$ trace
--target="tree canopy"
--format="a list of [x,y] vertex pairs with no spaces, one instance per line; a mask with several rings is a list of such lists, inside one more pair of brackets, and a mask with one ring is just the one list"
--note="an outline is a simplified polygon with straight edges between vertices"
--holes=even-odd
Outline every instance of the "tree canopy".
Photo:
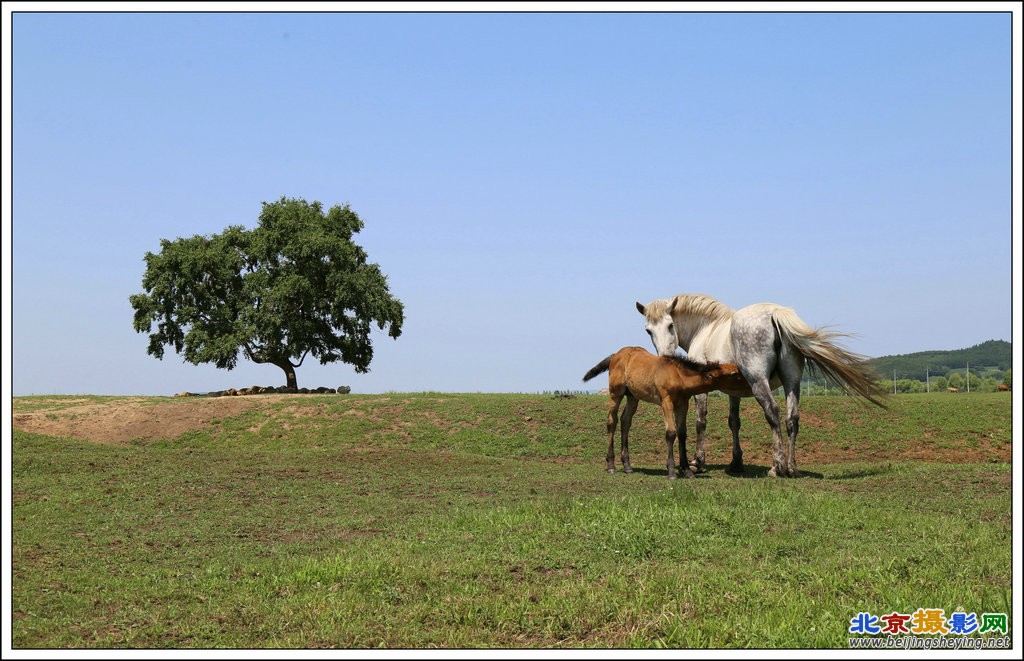
[[374,351],[369,334],[373,323],[392,338],[400,337],[403,320],[403,304],[390,294],[387,279],[377,264],[367,262],[367,253],[352,239],[363,227],[362,219],[346,205],[333,205],[325,214],[320,203],[282,197],[278,202],[264,203],[255,230],[233,225],[216,235],[162,240],[160,253],[145,253],[144,293],[130,296],[136,332],[149,332],[148,353],[162,360],[167,345],[193,364],[211,363],[220,368],[232,369],[241,355],[257,363],[273,364],[285,371],[288,386],[296,388],[295,370],[310,353],[323,364],[339,361],[352,365],[357,372],[367,373]]

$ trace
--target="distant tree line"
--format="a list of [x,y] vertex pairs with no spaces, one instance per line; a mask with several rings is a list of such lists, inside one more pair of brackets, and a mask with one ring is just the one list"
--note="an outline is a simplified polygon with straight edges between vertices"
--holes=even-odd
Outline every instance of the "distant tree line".
[[982,377],[991,375],[985,371],[1005,371],[1012,366],[1012,344],[1002,340],[990,340],[966,349],[943,351],[929,351],[875,358],[868,361],[880,379],[891,379],[895,369],[898,379],[912,379],[924,382],[928,378],[938,376],[950,377],[953,372],[965,372],[968,364],[972,372],[986,372]]
[[891,379],[884,379],[879,381],[880,385],[889,392],[904,393],[918,393],[944,391],[950,388],[955,388],[960,391],[983,392],[993,392],[998,390],[1000,385],[1012,387],[1012,370],[1008,369],[1004,371],[993,368],[979,368],[977,373],[972,365],[969,373],[965,370],[951,371],[947,375],[931,376],[926,380],[903,378],[897,378],[895,382]]
[[[963,392],[996,392],[1000,385],[1012,387],[1012,369],[1001,370],[997,368],[971,366],[969,374],[966,369],[953,370],[941,375],[928,374],[925,378],[920,379],[903,377],[897,372],[895,381],[891,378],[879,379],[878,383],[888,393],[910,393],[942,392],[951,387]],[[801,395],[835,395],[844,394],[841,390],[820,379],[805,374],[801,387]]]
[[[1000,385],[1012,387],[1012,369],[1000,370],[996,368],[978,367],[977,372],[972,365],[969,375],[970,383],[968,388],[968,374],[966,369],[952,370],[945,375],[930,376],[926,379],[898,378],[879,379],[878,383],[886,392],[898,394],[911,393],[945,392],[949,388],[955,388],[961,392],[997,392]],[[818,377],[811,376],[808,369],[801,383],[801,396],[836,395],[846,394],[843,390]],[[596,391],[581,390],[543,391],[543,394],[565,395],[590,394]],[[716,391],[708,395],[713,396],[726,396]]]
[[1001,340],[990,340],[965,349],[944,351],[929,351],[875,358],[869,361],[879,378],[879,384],[889,392],[902,393],[935,392],[955,388],[960,391],[987,392],[997,391],[1000,385],[1011,386],[1012,343]]
[[[911,393],[942,392],[951,387],[963,392],[995,392],[1002,386],[1012,387],[1012,343],[1002,340],[990,340],[966,349],[943,351],[929,351],[873,358],[868,361],[876,373],[880,386],[888,393]],[[801,395],[843,395],[843,391],[827,381],[812,369],[805,369],[801,387]]]

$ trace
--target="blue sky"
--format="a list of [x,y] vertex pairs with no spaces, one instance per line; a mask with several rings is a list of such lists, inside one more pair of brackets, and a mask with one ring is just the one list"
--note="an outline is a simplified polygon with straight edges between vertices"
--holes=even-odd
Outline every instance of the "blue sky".
[[254,227],[262,202],[288,196],[351,205],[367,224],[357,240],[388,275],[392,293],[406,304],[406,324],[398,341],[377,332],[371,373],[359,376],[347,365],[306,363],[298,372],[300,386],[351,385],[354,391],[539,391],[579,387],[584,371],[623,345],[649,345],[634,304],[689,291],[709,294],[735,308],[767,300],[791,306],[812,326],[831,325],[856,334],[845,346],[869,356],[970,346],[989,339],[1011,340],[1012,291],[1011,204],[1011,15],[1007,13],[562,13],[374,13],[15,13],[12,18],[12,373],[14,394],[166,394],[283,382],[279,368],[242,362],[232,371],[189,365],[170,350],[160,362],[146,353],[147,337],[134,331],[128,296],[141,291],[144,252],[158,250],[160,239],[215,233],[234,223]]

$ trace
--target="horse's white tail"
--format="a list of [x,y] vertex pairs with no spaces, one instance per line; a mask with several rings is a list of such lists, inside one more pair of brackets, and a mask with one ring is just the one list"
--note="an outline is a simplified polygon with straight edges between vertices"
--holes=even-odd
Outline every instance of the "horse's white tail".
[[879,386],[866,362],[866,357],[843,349],[835,343],[838,338],[849,337],[849,334],[832,331],[823,328],[813,329],[800,319],[792,308],[780,306],[772,312],[772,318],[782,337],[797,349],[811,365],[813,369],[817,369],[830,381],[849,394],[856,394],[883,408],[888,408],[883,401],[887,393]]

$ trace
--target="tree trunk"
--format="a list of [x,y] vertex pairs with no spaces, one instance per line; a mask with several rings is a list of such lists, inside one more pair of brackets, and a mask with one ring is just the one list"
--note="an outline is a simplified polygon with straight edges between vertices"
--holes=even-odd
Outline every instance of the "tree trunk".
[[294,366],[287,360],[282,360],[282,361],[272,363],[284,370],[286,377],[286,387],[297,389],[297,380]]

